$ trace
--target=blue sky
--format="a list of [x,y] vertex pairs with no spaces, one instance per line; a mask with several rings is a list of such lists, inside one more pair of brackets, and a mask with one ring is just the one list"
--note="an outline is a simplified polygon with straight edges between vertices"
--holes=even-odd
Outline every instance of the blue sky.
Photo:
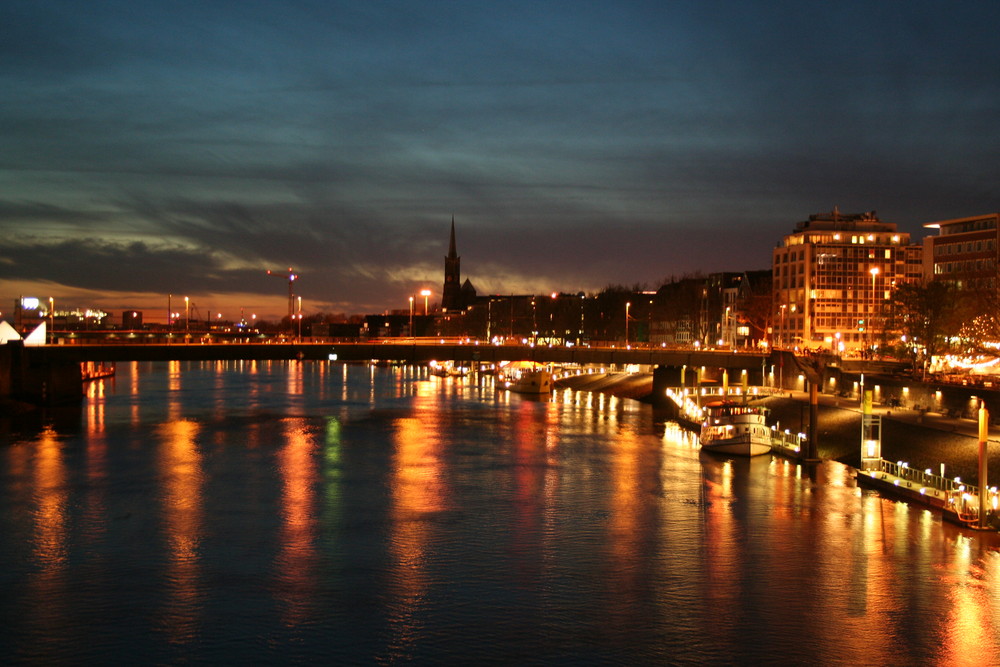
[[658,285],[665,277],[692,272],[768,268],[773,245],[810,213],[872,211],[920,239],[924,222],[999,211],[1000,95],[999,3],[993,2],[241,2],[56,2],[38,0],[0,5],[0,78],[6,97],[0,108],[0,313],[19,295],[54,297],[62,304],[166,311],[166,294],[188,295],[205,311],[278,317],[285,312],[286,287],[264,272],[295,267],[306,311],[365,313],[407,307],[407,297],[428,286],[439,296],[450,221],[455,216],[463,272],[482,293],[595,291],[611,283]]

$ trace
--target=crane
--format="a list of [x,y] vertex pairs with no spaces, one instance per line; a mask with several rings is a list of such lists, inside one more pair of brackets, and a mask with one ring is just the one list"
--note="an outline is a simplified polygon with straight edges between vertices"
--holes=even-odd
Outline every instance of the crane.
[[290,266],[286,277],[284,274],[274,272],[267,270],[267,275],[287,279],[288,283],[288,310],[289,322],[292,322],[295,311],[294,282],[298,277],[298,276]]

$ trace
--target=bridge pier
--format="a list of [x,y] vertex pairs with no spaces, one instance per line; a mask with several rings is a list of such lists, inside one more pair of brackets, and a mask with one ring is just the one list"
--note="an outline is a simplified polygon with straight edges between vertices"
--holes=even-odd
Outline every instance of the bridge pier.
[[83,396],[83,380],[79,362],[32,358],[21,341],[13,341],[0,346],[0,400],[14,400],[37,404],[47,404],[62,403],[81,400]]
[[679,368],[670,366],[657,365],[653,369],[652,404],[658,408],[676,408],[676,404],[668,398],[666,392],[667,388],[681,386],[681,374]]

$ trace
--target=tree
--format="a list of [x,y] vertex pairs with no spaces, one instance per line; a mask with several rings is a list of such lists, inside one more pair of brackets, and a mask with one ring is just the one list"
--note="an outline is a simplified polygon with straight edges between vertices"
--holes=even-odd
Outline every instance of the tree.
[[990,278],[974,280],[964,292],[966,301],[966,318],[960,333],[961,341],[970,352],[996,354],[1000,336],[1000,293],[997,289],[997,275]]
[[883,346],[896,350],[902,357],[909,358],[916,368],[922,354],[926,360],[950,349],[952,339],[958,336],[968,313],[967,300],[962,298],[963,292],[952,283],[941,281],[932,281],[927,283],[904,283],[897,285],[891,294],[885,309],[885,325],[883,329]]

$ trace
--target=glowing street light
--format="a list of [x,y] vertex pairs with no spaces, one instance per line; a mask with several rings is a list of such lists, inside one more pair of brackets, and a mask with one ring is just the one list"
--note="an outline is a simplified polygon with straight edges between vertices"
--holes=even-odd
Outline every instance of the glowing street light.
[[731,308],[727,306],[725,309],[724,325],[725,329],[725,336],[726,342],[729,343],[731,348],[735,348],[735,336],[732,335],[730,318]]
[[297,300],[297,306],[298,328],[298,339],[301,343],[302,333],[302,297],[298,295]]
[[785,341],[785,315],[787,304],[782,304],[780,307],[781,323],[779,331],[779,344],[783,346]]
[[625,318],[625,346],[628,347],[629,334],[628,336],[629,314],[631,303],[626,301]]
[[409,295],[409,334],[412,338],[413,334],[414,303],[414,297]]
[[185,306],[185,332],[189,331],[190,306],[190,301],[188,296],[184,296]]
[[431,291],[428,289],[424,289],[420,291],[420,295],[424,297],[425,303],[425,316],[429,314],[428,301],[430,294],[431,296]]
[[873,338],[874,334],[873,329],[874,316],[876,305],[876,279],[880,271],[878,267],[872,267],[870,271],[872,278],[872,301],[871,310],[869,314],[869,320],[866,327],[869,334],[869,347],[873,342]]

